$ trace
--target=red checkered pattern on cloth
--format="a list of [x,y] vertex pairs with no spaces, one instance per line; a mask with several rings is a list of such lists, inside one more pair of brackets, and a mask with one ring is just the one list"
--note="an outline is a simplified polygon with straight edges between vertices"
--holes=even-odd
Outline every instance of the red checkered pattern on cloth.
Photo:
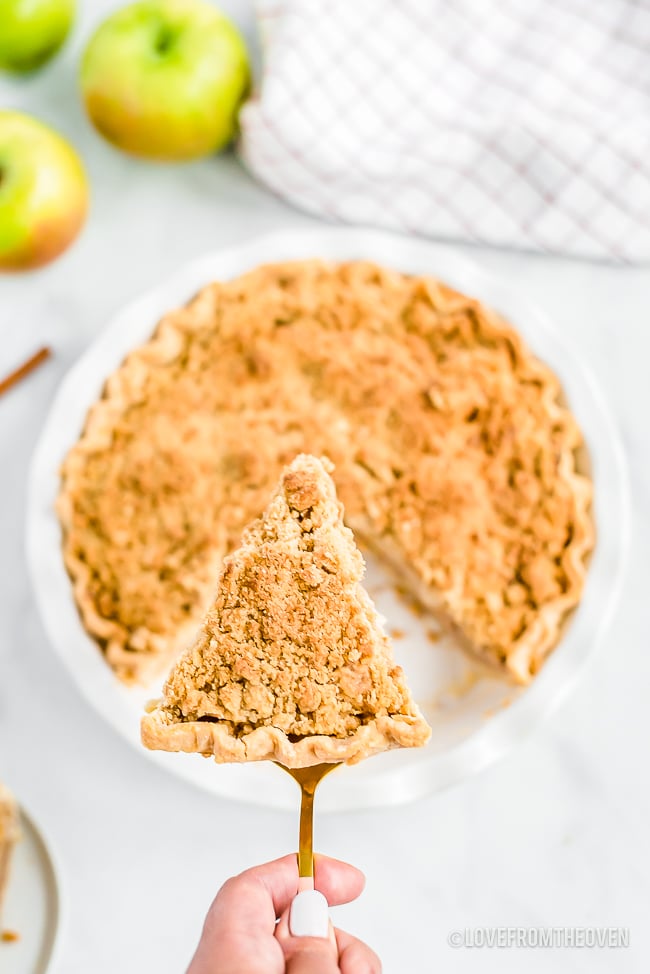
[[273,190],[296,205],[334,220],[383,226],[435,236],[581,256],[633,261],[650,259],[650,0],[257,0],[265,64],[258,91],[242,111],[242,157],[250,169]]

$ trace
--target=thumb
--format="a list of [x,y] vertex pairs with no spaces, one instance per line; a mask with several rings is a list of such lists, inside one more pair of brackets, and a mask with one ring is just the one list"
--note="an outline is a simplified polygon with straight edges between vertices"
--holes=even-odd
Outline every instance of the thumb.
[[282,946],[285,952],[286,968],[286,974],[339,974],[339,968],[336,950],[328,939],[312,938],[293,938],[293,943]]
[[286,974],[339,974],[338,951],[332,927],[329,920],[327,900],[319,891],[307,890],[298,894],[292,902],[289,913],[285,913],[279,922],[276,931],[276,936],[284,952],[286,964]]

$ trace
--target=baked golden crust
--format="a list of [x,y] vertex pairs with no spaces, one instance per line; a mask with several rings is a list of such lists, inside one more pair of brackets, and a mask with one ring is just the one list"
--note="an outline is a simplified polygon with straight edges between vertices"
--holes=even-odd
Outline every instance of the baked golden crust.
[[175,664],[164,686],[162,701],[142,721],[142,741],[149,748],[210,754],[219,762],[273,759],[293,768],[328,761],[356,762],[372,754],[395,746],[419,746],[427,742],[431,731],[411,697],[401,668],[394,663],[389,643],[369,597],[360,584],[365,565],[350,530],[344,525],[327,461],[300,454],[285,471],[267,511],[245,531],[240,546],[225,559],[215,599],[191,647]]
[[579,600],[593,535],[589,512],[591,485],[575,468],[581,436],[554,375],[529,353],[516,333],[489,309],[431,279],[405,276],[361,261],[338,265],[307,261],[261,267],[233,281],[208,286],[191,304],[164,317],[151,341],[134,351],[108,381],[103,397],[90,411],[84,433],[65,461],[58,509],[64,532],[64,554],[83,620],[121,679],[148,680],[184,646],[204,613],[223,557],[237,545],[245,524],[259,513],[283,466],[301,451],[330,456],[350,527],[390,562],[419,598],[474,651],[524,683],[531,678],[557,640],[561,623]]
[[349,736],[341,739],[318,734],[295,742],[283,731],[272,726],[259,727],[239,737],[235,736],[230,728],[222,724],[196,721],[176,723],[170,721],[157,709],[142,720],[142,741],[148,749],[176,752],[199,753],[207,757],[212,756],[219,763],[245,762],[265,760],[273,760],[289,768],[307,767],[315,764],[344,762],[351,765],[375,754],[397,747],[418,747],[426,743],[429,734],[423,734],[423,722],[416,717],[379,716],[370,723],[361,725]]
[[18,806],[12,794],[4,785],[0,782],[0,912],[1,912],[4,896],[9,879],[9,874],[13,849],[20,836],[19,817]]
[[19,819],[18,806],[14,797],[7,787],[0,782],[0,842],[14,842],[18,839],[19,833]]

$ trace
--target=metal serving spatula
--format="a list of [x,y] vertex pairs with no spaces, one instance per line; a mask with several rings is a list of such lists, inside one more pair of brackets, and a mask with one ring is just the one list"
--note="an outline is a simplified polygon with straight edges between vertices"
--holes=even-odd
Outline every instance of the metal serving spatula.
[[299,884],[298,891],[314,888],[313,833],[313,813],[315,792],[320,781],[329,773],[341,765],[338,763],[325,763],[303,768],[290,768],[275,762],[298,783],[301,790],[301,797],[298,862],[299,868]]
[[[298,783],[301,790],[298,863],[299,871],[299,880],[297,894],[292,904],[290,915],[290,926],[294,934],[328,935],[323,931],[316,933],[316,929],[311,929],[314,912],[318,915],[322,915],[322,909],[327,910],[327,904],[323,896],[314,889],[313,826],[314,797],[318,785],[323,778],[341,764],[339,763],[325,763],[303,768],[288,768],[281,764],[275,762]],[[314,904],[315,899],[322,900],[322,905]]]

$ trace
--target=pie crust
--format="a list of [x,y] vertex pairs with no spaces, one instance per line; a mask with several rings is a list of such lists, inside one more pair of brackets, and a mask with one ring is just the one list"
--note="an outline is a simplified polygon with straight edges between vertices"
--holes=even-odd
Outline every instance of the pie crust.
[[349,527],[390,565],[401,580],[470,650],[519,682],[528,683],[558,640],[562,624],[580,599],[593,533],[590,515],[591,482],[577,470],[582,438],[554,374],[528,351],[517,333],[490,309],[428,277],[412,277],[359,261],[342,264],[302,261],[260,267],[235,280],[208,286],[190,304],[164,317],[151,340],[133,352],[108,380],[102,397],[90,410],[83,435],[65,460],[58,504],[65,560],[83,621],[121,680],[146,682],[170,664],[192,637],[209,603],[224,556],[235,548],[248,521],[259,515],[283,467],[301,452],[329,456]]
[[4,897],[8,883],[12,856],[14,847],[19,838],[19,816],[17,804],[12,793],[0,782],[0,920]]
[[259,727],[239,738],[234,735],[231,729],[217,723],[199,722],[173,723],[156,709],[144,718],[142,724],[142,741],[148,749],[201,754],[214,757],[217,763],[236,763],[267,760],[272,760],[290,768],[300,768],[322,763],[344,762],[351,765],[375,754],[397,747],[417,747],[425,744],[429,735],[423,736],[421,723],[417,718],[387,716],[376,718],[372,724],[362,725],[348,737],[340,739],[319,734],[293,742],[283,730],[270,726]]
[[369,597],[360,584],[365,565],[337,501],[328,461],[301,455],[286,468],[268,509],[243,534],[241,545],[225,559],[216,597],[192,645],[174,666],[164,688],[163,697],[142,720],[142,741],[148,748],[213,755],[218,763],[273,759],[290,768],[340,760],[352,764],[388,748],[422,746],[432,732],[411,697],[401,668],[394,663],[389,642]]

